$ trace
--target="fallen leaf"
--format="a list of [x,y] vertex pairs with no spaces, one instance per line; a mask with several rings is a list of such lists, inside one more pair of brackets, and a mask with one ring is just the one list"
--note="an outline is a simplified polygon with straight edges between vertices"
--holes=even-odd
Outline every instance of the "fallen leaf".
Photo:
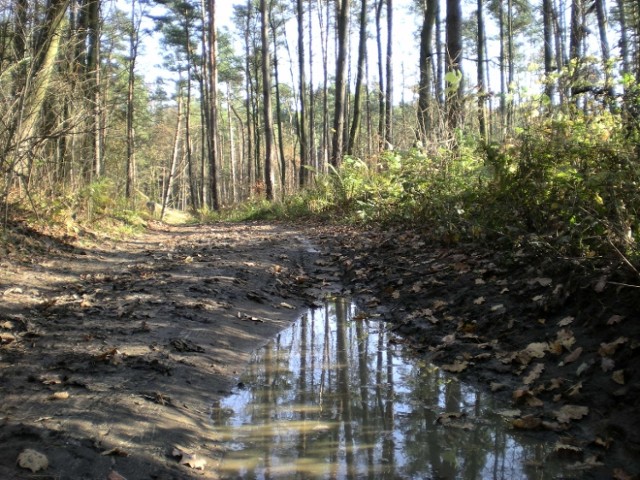
[[565,364],[569,364],[574,362],[579,358],[583,351],[583,347],[578,347],[572,352],[566,356],[563,362]]
[[483,305],[481,304],[485,303],[485,297],[481,296],[477,298],[472,302],[476,305]]
[[578,420],[585,416],[589,414],[589,408],[585,406],[571,405],[565,405],[555,412],[554,411],[554,415],[560,423],[568,423],[572,420]]
[[522,380],[525,385],[529,385],[539,378],[546,366],[542,363],[536,363],[532,368],[529,374]]
[[494,412],[502,417],[513,418],[517,417],[521,415],[521,410],[517,409],[507,409],[505,410],[501,410]]
[[583,362],[577,369],[576,371],[576,375],[579,376],[580,376],[585,372],[591,367],[592,363],[587,362]]
[[556,443],[554,449],[555,453],[564,457],[582,457],[583,449],[579,447],[572,445],[564,443]]
[[552,280],[551,278],[543,277],[539,277],[527,282],[530,284],[537,283],[541,286],[546,287],[552,284]]
[[523,417],[514,419],[512,421],[512,426],[518,429],[531,430],[539,428],[542,424],[542,420],[540,418],[533,415],[528,415]]
[[121,475],[117,472],[113,470],[111,470],[106,480],[128,480],[123,476]]
[[613,315],[608,319],[607,324],[608,325],[615,325],[620,323],[626,317],[619,315]]
[[281,302],[279,305],[284,308],[291,309],[291,310],[295,309],[295,307],[285,302]]
[[597,293],[601,293],[606,287],[608,278],[605,274],[599,278],[599,279],[595,285],[594,284],[594,289]]
[[620,468],[615,468],[613,471],[613,480],[634,480],[635,477],[627,472]]
[[451,333],[453,334],[446,335],[446,336],[442,338],[441,342],[446,345],[448,345],[452,344],[455,340],[455,333]]
[[478,285],[482,285],[486,284],[486,281],[484,279],[480,278],[476,278],[475,280],[475,284]]
[[11,333],[5,332],[1,332],[0,335],[0,343],[4,344],[8,344],[15,341],[16,340],[16,336]]
[[491,311],[495,312],[498,311],[506,311],[506,310],[503,304],[496,304],[491,307]]
[[567,427],[556,422],[542,421],[542,426],[544,429],[556,432],[559,432],[567,429]]
[[22,468],[31,470],[34,473],[39,471],[48,468],[49,464],[48,458],[43,454],[35,450],[31,449],[24,449],[19,455],[17,459],[18,465]]
[[394,290],[391,295],[393,299],[399,299],[400,297],[400,291],[396,290]]
[[571,316],[568,316],[562,319],[558,322],[558,326],[563,327],[570,325],[575,319],[575,318]]
[[206,464],[206,460],[202,458],[198,458],[196,454],[190,453],[185,451],[178,447],[174,447],[172,454],[175,457],[180,457],[179,464],[189,466],[190,468],[203,470]]
[[64,391],[60,392],[56,392],[52,394],[49,398],[51,400],[64,400],[68,399],[70,395],[68,392]]
[[603,372],[607,372],[613,370],[615,367],[615,363],[612,359],[605,357],[601,359],[601,368]]
[[583,386],[583,382],[578,382],[578,383],[569,388],[566,393],[570,398],[579,394]]
[[598,351],[599,355],[603,357],[608,356],[613,356],[618,348],[620,346],[628,342],[628,337],[621,336],[614,341],[609,343],[601,343]]
[[575,344],[576,340],[574,336],[572,331],[567,329],[563,329],[557,332],[557,338],[560,343],[565,349],[570,350],[573,345]]
[[614,372],[612,376],[612,380],[617,383],[621,385],[625,385],[624,370],[622,369]]
[[128,457],[130,453],[126,451],[119,447],[116,447],[102,452],[101,455],[106,456],[111,456]]
[[528,354],[535,358],[543,358],[545,355],[545,353],[548,349],[548,342],[539,342],[537,343],[531,343],[524,349]]
[[465,370],[468,366],[468,362],[464,361],[460,362],[461,361],[455,361],[454,364],[450,364],[442,365],[442,369],[448,372],[455,373],[459,373]]

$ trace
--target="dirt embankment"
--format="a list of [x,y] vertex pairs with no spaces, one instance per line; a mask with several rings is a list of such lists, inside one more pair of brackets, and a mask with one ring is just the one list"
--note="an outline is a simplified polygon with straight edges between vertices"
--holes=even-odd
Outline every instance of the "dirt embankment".
[[[298,227],[270,224],[226,224],[188,227],[157,227],[146,235],[127,241],[93,241],[90,246],[67,246],[27,231],[14,233],[30,244],[27,248],[9,248],[0,262],[0,478],[103,479],[216,479],[215,467],[223,452],[217,452],[209,418],[211,405],[229,392],[253,350],[262,345],[324,295],[334,292],[340,280],[360,301],[365,312],[382,313],[419,353],[468,381],[484,384],[514,412],[513,427],[556,442],[558,455],[567,456],[587,478],[638,478],[640,454],[640,295],[623,263],[588,267],[577,261],[533,255],[528,251],[496,252],[473,245],[451,248],[428,244],[417,232],[385,231],[362,232],[340,227]],[[29,448],[45,454],[48,468],[37,469],[42,458],[19,457]],[[18,458],[37,472],[17,466]]]

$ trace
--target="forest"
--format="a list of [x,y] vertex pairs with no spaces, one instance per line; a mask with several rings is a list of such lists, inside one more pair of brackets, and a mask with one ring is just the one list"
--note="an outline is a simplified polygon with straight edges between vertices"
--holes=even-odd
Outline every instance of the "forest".
[[[2,4],[0,171],[5,222],[16,204],[36,220],[53,220],[63,224],[110,215],[135,225],[137,213],[152,201],[161,219],[169,208],[213,218],[230,208],[287,211],[286,215],[347,216],[354,221],[375,222],[397,221],[438,226],[440,237],[513,240],[533,234],[544,244],[572,255],[613,255],[633,261],[638,237],[638,94],[640,15],[636,1],[595,1],[409,1],[398,7],[391,1],[234,2],[232,16],[218,26],[215,1],[69,1],[29,2],[15,0]],[[141,48],[162,51],[164,76],[153,81],[143,75],[150,65],[141,63]],[[411,37],[414,45],[393,43]],[[396,33],[412,27],[411,36]]]
[[[437,478],[637,478],[640,474],[640,370],[638,310],[640,306],[640,3],[636,0],[197,0],[0,0],[0,478],[112,479],[278,478],[276,456],[233,469],[246,452],[224,438],[240,406],[224,407],[231,395],[263,397],[278,408],[295,396],[296,408],[283,414],[297,420],[296,446],[282,442],[288,464],[323,472],[335,478]],[[277,342],[265,352],[269,372],[250,364],[263,393],[255,393],[239,375],[269,338]],[[286,435],[258,439],[269,454]],[[308,363],[318,370],[292,370]],[[318,411],[317,425],[304,431]]]

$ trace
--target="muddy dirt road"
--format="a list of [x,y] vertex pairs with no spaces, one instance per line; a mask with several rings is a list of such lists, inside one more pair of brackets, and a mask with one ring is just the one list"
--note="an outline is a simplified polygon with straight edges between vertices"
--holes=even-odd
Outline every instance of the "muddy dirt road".
[[295,226],[257,223],[171,227],[157,224],[144,235],[127,240],[96,239],[66,243],[17,227],[0,260],[0,479],[217,479],[216,466],[224,453],[217,445],[210,421],[211,405],[231,392],[251,353],[313,305],[344,287],[358,298],[364,313],[382,315],[424,357],[470,381],[484,384],[513,412],[512,427],[557,442],[557,454],[574,463],[578,478],[634,478],[639,474],[640,430],[640,347],[639,297],[623,267],[611,264],[590,272],[576,262],[539,258],[524,252],[494,252],[472,245],[452,248],[427,244],[418,232],[380,231],[359,232],[343,227]]
[[[0,281],[0,331],[2,342],[0,349],[0,478],[104,479],[117,474],[129,479],[215,478],[216,452],[208,419],[212,403],[229,392],[252,352],[297,318],[301,311],[331,291],[330,281],[337,278],[336,272],[322,272],[314,264],[317,256],[309,239],[298,229],[274,225],[247,224],[188,227],[162,227],[129,241],[104,241],[89,247],[62,247],[42,238],[40,242],[41,254],[32,248],[29,259],[17,254],[2,262]],[[40,469],[41,456],[33,460],[19,455],[29,448],[45,455],[49,467]],[[20,457],[26,468],[15,465]]]

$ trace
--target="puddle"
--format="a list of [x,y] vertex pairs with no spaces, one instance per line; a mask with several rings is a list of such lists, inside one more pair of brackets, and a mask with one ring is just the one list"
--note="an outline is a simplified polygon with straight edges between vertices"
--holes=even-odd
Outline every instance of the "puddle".
[[509,429],[508,422],[495,411],[491,395],[463,383],[434,366],[413,359],[381,321],[360,318],[356,307],[347,300],[337,300],[320,309],[313,310],[257,353],[243,377],[237,393],[223,400],[212,414],[213,427],[219,435],[220,446],[226,451],[219,471],[222,478],[246,479],[307,478],[346,479],[549,479],[562,473],[562,478],[571,478],[549,459],[552,446]]

